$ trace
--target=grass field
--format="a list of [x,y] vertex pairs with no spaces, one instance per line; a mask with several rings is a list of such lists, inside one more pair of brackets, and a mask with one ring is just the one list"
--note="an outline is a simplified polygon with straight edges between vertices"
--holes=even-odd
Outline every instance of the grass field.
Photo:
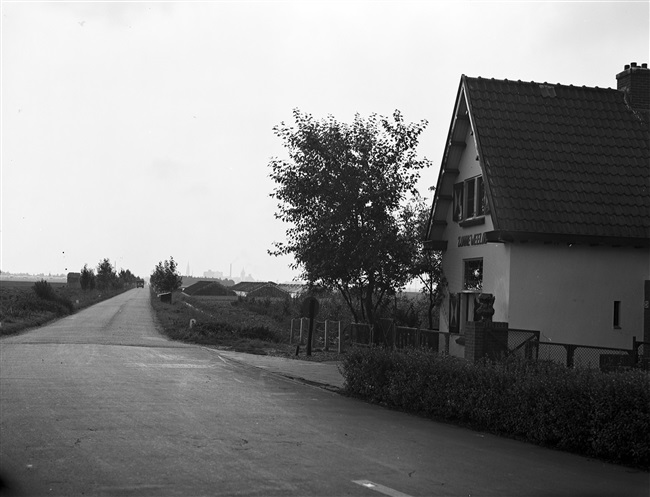
[[[49,284],[55,292],[58,302],[49,301],[38,298],[33,289],[35,282],[20,280],[0,280],[0,335],[8,335],[15,334],[46,323],[82,309],[112,297],[124,290],[101,291],[97,290],[84,291],[79,288],[68,288],[66,283],[56,281]],[[69,305],[60,305],[65,302]]]
[[[33,280],[11,279],[2,279],[0,282],[0,288],[15,289],[23,289],[27,288],[31,289],[37,280],[31,281]],[[60,288],[66,286],[66,282],[60,281],[48,281],[52,287],[56,288]]]

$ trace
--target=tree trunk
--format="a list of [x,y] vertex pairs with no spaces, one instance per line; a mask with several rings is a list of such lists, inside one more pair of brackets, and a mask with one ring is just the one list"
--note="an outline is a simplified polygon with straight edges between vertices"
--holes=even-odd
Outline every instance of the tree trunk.
[[344,288],[343,286],[339,286],[338,288],[342,295],[346,304],[351,312],[355,322],[358,322],[358,315],[355,307],[352,302],[352,297],[349,288]]
[[374,289],[374,282],[369,281],[366,287],[366,292],[364,297],[364,301],[363,305],[365,309],[365,313],[367,318],[368,323],[372,325],[374,324],[373,299]]

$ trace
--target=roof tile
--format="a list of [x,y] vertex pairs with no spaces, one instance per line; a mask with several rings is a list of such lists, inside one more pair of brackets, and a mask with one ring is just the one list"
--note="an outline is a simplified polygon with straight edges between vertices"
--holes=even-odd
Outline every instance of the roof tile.
[[623,93],[616,90],[545,84],[543,92],[539,83],[478,79],[463,77],[463,81],[479,144],[483,165],[494,207],[492,214],[500,229],[508,231],[541,232],[605,237],[648,238],[650,234],[650,136],[647,123],[626,105]]

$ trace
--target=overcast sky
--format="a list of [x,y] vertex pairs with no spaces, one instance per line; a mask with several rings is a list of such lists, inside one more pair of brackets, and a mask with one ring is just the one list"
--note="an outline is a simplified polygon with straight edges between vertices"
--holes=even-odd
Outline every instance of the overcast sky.
[[174,256],[184,274],[188,265],[196,277],[209,269],[238,276],[242,270],[259,280],[289,281],[296,275],[288,267],[290,260],[266,255],[273,242],[283,240],[286,226],[274,219],[276,202],[268,196],[275,186],[269,178],[269,158],[286,154],[271,128],[282,121],[291,122],[294,107],[319,119],[330,114],[342,121],[351,121],[355,113],[390,115],[399,108],[407,121],[429,120],[418,151],[434,163],[422,173],[421,194],[435,184],[461,75],[616,88],[615,76],[625,64],[649,62],[649,2],[448,2],[400,0],[396,1],[122,2],[2,2],[2,151],[1,270],[10,272],[65,273],[106,259],[145,278],[158,261]]

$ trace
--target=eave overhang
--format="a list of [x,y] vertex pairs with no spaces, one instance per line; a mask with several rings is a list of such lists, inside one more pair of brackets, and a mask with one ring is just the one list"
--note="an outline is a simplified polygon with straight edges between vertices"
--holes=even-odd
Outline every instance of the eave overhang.
[[445,240],[426,240],[424,243],[424,250],[442,251],[446,251],[448,246],[448,242]]
[[499,230],[493,230],[485,234],[488,243],[524,243],[531,242],[554,243],[573,245],[605,246],[620,247],[650,248],[650,238],[630,238],[581,235],[544,233],[522,232]]
[[459,164],[463,153],[467,147],[466,138],[469,130],[473,139],[481,172],[484,178],[485,191],[491,215],[493,226],[498,227],[497,215],[492,197],[480,144],[479,136],[472,118],[470,95],[466,80],[466,75],[462,75],[460,81],[453,113],[448,133],[447,139],[429,218],[429,222],[426,240],[435,241],[442,241],[443,234],[449,209],[453,201],[453,188],[459,173]]
[[[446,223],[448,210],[453,201],[453,186],[459,173],[459,168],[460,159],[467,146],[465,138],[470,127],[470,120],[464,94],[463,78],[461,78],[444,151],[429,218],[428,228],[426,238],[426,242],[434,242],[441,247],[442,236]],[[445,250],[439,248],[435,250]]]

